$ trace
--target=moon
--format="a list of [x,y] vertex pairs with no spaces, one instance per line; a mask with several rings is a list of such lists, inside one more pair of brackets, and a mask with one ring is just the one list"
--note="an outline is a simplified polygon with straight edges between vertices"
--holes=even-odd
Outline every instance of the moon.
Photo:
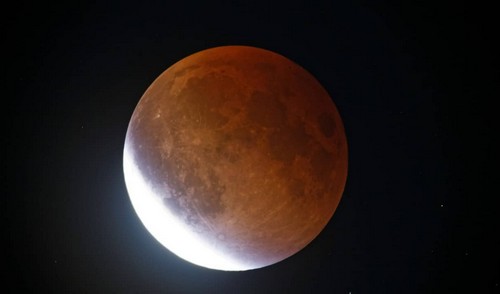
[[332,217],[342,196],[347,176],[348,150],[344,127],[338,111],[328,93],[309,72],[284,56],[265,49],[246,46],[221,46],[200,51],[175,63],[154,80],[137,104],[129,123],[124,144],[123,163],[125,182],[132,205],[147,230],[164,246],[179,257],[196,265],[216,270],[239,271],[261,268],[277,263],[297,253],[317,237]]

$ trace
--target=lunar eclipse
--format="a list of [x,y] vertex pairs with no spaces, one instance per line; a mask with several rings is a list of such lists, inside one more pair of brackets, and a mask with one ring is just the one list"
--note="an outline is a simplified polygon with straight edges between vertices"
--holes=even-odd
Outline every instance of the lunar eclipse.
[[124,146],[123,163],[126,185],[134,209],[148,231],[169,250],[189,262],[208,268],[222,270],[249,270],[272,265],[293,255],[309,244],[322,230],[332,217],[342,196],[347,175],[347,142],[341,117],[329,94],[310,73],[282,55],[263,49],[244,46],[223,46],[200,51],[177,62],[160,75],[148,88],[137,105],[130,120]]

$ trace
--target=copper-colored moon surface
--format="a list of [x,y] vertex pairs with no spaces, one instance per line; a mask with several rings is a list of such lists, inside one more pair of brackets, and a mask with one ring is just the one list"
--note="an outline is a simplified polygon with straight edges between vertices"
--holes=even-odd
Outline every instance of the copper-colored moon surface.
[[124,172],[126,185],[134,209],[149,232],[168,249],[183,259],[203,267],[222,270],[246,270],[264,267],[286,259],[301,250],[319,234],[331,218],[342,196],[347,176],[347,143],[342,121],[335,105],[327,92],[310,73],[285,57],[267,50],[244,46],[222,46],[198,52],[179,61],[166,70],[151,84],[138,103],[129,122],[124,149]]

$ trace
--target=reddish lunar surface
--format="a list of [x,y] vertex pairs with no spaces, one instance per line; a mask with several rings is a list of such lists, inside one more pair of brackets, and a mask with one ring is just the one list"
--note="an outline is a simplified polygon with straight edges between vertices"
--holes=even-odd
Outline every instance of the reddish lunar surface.
[[189,56],[172,65],[153,82],[140,100],[131,118],[127,131],[124,150],[124,175],[131,202],[140,219],[153,236],[169,250],[185,260],[203,267],[221,270],[247,270],[268,266],[288,258],[308,245],[322,230],[332,217],[342,196],[347,176],[347,144],[343,124],[335,105],[326,91],[310,73],[285,57],[267,50],[243,46],[225,46],[204,50]]

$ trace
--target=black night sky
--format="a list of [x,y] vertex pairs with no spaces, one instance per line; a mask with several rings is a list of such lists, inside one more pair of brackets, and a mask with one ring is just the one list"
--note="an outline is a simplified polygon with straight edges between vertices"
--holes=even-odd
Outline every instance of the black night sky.
[[[495,293],[500,289],[498,225],[498,190],[492,189],[493,131],[492,89],[498,85],[498,61],[492,48],[491,7],[479,12],[482,23],[472,21],[473,9],[456,0],[452,5],[436,5],[434,1],[267,1],[113,1],[19,2],[3,9],[3,81],[6,91],[2,101],[4,135],[2,141],[2,274],[9,293],[222,293]],[[345,192],[337,211],[325,229],[305,250],[273,266],[246,272],[222,272],[202,268],[183,261],[165,249],[144,229],[128,198],[122,171],[122,151],[128,122],[137,102],[151,82],[173,63],[197,51],[220,45],[248,45],[268,49],[286,56],[311,72],[330,93],[344,121],[349,147],[349,173]]]

